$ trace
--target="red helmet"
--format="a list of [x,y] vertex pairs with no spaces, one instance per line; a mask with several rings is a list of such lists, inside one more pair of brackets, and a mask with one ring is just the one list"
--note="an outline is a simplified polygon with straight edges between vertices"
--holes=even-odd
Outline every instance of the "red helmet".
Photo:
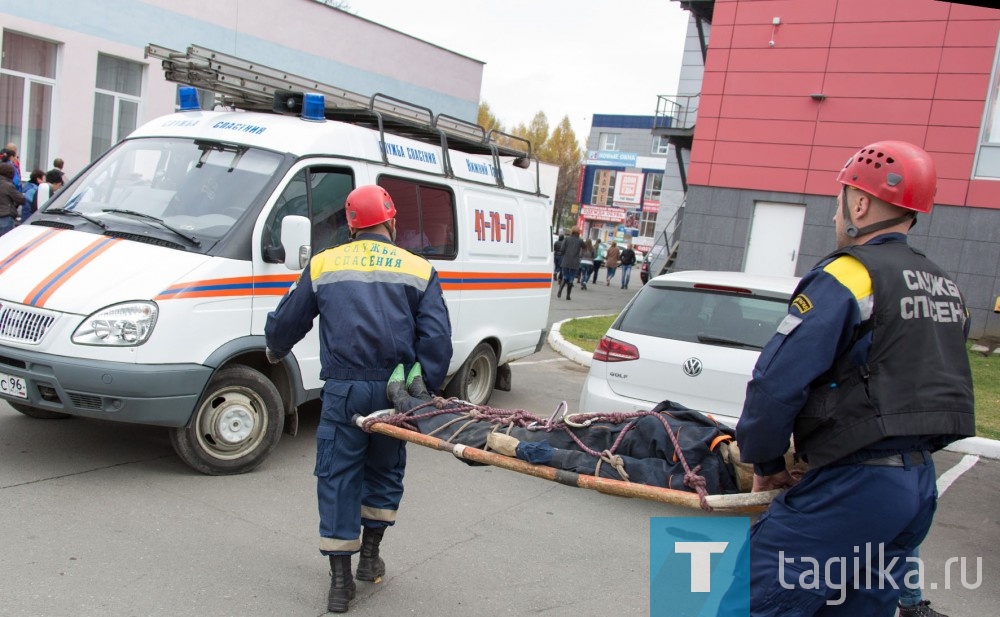
[[864,147],[845,164],[838,177],[838,181],[866,192],[890,204],[921,213],[929,213],[933,205],[937,179],[934,161],[928,153],[916,145],[901,141],[880,141]]
[[355,188],[348,196],[346,202],[347,223],[350,227],[356,229],[362,229],[383,223],[394,218],[397,213],[393,202],[387,191],[378,185],[366,185]]

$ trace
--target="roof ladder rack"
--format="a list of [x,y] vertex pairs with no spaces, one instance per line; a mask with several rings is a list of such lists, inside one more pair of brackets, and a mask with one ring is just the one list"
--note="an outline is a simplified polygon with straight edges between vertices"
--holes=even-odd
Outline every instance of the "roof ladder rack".
[[[449,147],[468,153],[492,157],[497,174],[496,183],[502,187],[500,156],[512,157],[516,166],[528,168],[532,159],[531,144],[526,139],[494,131],[487,132],[477,124],[442,114],[435,116],[430,109],[377,92],[370,97],[196,45],[190,45],[184,53],[153,44],[148,44],[145,50],[145,56],[160,59],[167,80],[218,93],[222,105],[250,111],[294,113],[301,109],[301,94],[311,92],[322,94],[325,100],[327,118],[377,129],[383,141],[386,132],[441,146],[444,160],[444,175],[453,177],[454,173],[448,154]],[[383,163],[388,162],[383,151]],[[515,146],[522,141],[524,148]]]

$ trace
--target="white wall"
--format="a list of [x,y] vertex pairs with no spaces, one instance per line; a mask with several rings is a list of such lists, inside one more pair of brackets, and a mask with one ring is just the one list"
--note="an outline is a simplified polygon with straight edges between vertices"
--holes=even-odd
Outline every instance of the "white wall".
[[48,158],[62,157],[71,176],[89,164],[97,55],[103,53],[146,64],[139,124],[174,110],[176,85],[165,81],[158,59],[144,60],[144,46],[153,43],[180,50],[195,44],[245,58],[365,95],[380,92],[430,108],[434,112],[476,121],[484,63],[311,0],[116,0],[36,0],[29,4],[0,3],[0,28],[59,43]]

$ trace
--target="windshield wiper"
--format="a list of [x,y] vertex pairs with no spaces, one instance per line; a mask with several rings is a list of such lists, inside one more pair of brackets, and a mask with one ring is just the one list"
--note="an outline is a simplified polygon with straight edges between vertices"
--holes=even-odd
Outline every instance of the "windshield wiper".
[[195,237],[185,233],[166,223],[161,219],[157,217],[132,210],[108,208],[104,208],[101,212],[128,215],[151,221],[159,225],[163,228],[187,240],[196,246],[201,247],[201,242]]
[[42,211],[45,214],[51,214],[75,216],[78,217],[83,218],[87,221],[103,229],[107,230],[107,225],[101,221],[97,219],[77,211],[63,208],[49,208]]
[[730,345],[756,349],[762,349],[760,346],[743,341],[722,337],[713,336],[700,333],[697,336],[698,341],[704,343],[712,343],[726,345]]

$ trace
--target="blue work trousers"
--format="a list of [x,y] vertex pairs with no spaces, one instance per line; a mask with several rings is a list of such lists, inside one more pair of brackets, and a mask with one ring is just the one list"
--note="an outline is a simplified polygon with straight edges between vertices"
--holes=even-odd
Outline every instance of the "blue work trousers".
[[[924,452],[925,462],[899,467],[856,464],[824,467],[807,472],[800,483],[775,499],[750,532],[750,615],[754,617],[838,616],[893,617],[908,566],[905,559],[918,547],[930,528],[936,506],[935,470],[929,454]],[[881,572],[891,576],[892,582],[881,577]]]
[[405,442],[383,435],[365,432],[350,421],[355,414],[367,415],[372,412],[393,407],[386,397],[386,381],[351,381],[327,380],[322,391],[322,409],[320,423],[317,429],[317,452],[315,468],[320,522],[320,552],[325,555],[344,555],[360,551],[361,527],[385,527],[393,524],[403,492],[403,479],[406,459]]

